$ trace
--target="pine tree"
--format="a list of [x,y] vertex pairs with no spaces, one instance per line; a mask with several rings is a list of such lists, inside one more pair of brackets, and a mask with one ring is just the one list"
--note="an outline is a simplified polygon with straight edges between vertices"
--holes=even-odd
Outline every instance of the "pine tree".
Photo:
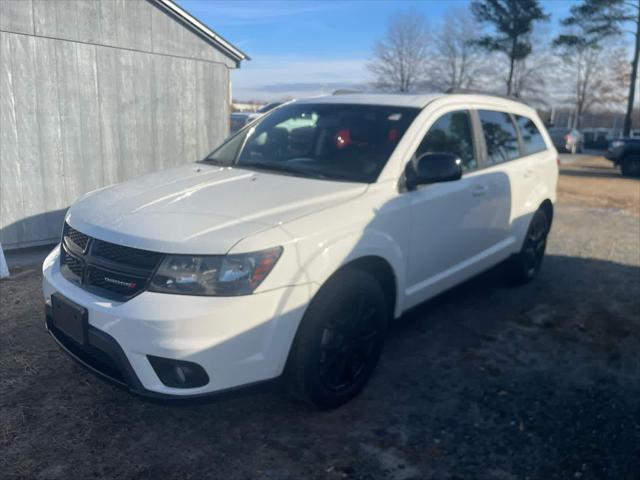
[[507,95],[511,95],[514,91],[513,87],[516,62],[523,60],[531,54],[532,48],[530,38],[535,22],[548,20],[549,16],[544,11],[537,0],[473,0],[472,5],[472,10],[476,18],[481,22],[492,26],[494,31],[475,40],[476,44],[487,51],[504,53],[509,58],[509,73],[506,81]]

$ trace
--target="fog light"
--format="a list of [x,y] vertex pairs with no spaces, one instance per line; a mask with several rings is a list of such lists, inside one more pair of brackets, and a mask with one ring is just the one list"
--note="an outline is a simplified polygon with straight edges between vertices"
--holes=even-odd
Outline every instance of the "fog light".
[[184,384],[186,381],[186,375],[183,370],[183,368],[177,365],[175,367],[175,375],[179,382],[179,383]]
[[164,385],[175,388],[193,388],[205,385],[209,382],[209,377],[203,368],[196,363],[182,360],[177,360],[148,355],[147,357],[157,375]]

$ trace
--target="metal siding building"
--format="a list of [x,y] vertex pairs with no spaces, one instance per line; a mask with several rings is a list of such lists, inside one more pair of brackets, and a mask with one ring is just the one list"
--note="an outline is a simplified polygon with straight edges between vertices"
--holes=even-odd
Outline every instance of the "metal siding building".
[[230,107],[230,70],[248,57],[168,0],[56,0],[0,0],[0,242],[4,248],[22,247],[53,242],[59,238],[63,214],[69,204],[86,192],[141,174],[200,159],[227,136]]

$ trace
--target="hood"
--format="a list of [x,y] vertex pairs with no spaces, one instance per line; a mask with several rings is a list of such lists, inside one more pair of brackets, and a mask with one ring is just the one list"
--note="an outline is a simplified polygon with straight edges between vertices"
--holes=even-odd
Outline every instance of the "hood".
[[72,227],[91,236],[107,241],[132,247],[169,253],[208,254],[224,254],[238,241],[253,234],[350,199],[364,192],[368,186],[361,184],[327,181],[202,164],[179,167],[144,176],[90,193],[80,199],[69,209],[67,220]]

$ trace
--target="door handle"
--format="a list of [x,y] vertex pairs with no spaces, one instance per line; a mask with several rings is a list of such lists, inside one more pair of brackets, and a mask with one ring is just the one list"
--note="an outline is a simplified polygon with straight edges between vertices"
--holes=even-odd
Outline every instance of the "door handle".
[[488,187],[485,185],[481,185],[474,187],[472,190],[472,195],[476,197],[485,195],[488,191]]

